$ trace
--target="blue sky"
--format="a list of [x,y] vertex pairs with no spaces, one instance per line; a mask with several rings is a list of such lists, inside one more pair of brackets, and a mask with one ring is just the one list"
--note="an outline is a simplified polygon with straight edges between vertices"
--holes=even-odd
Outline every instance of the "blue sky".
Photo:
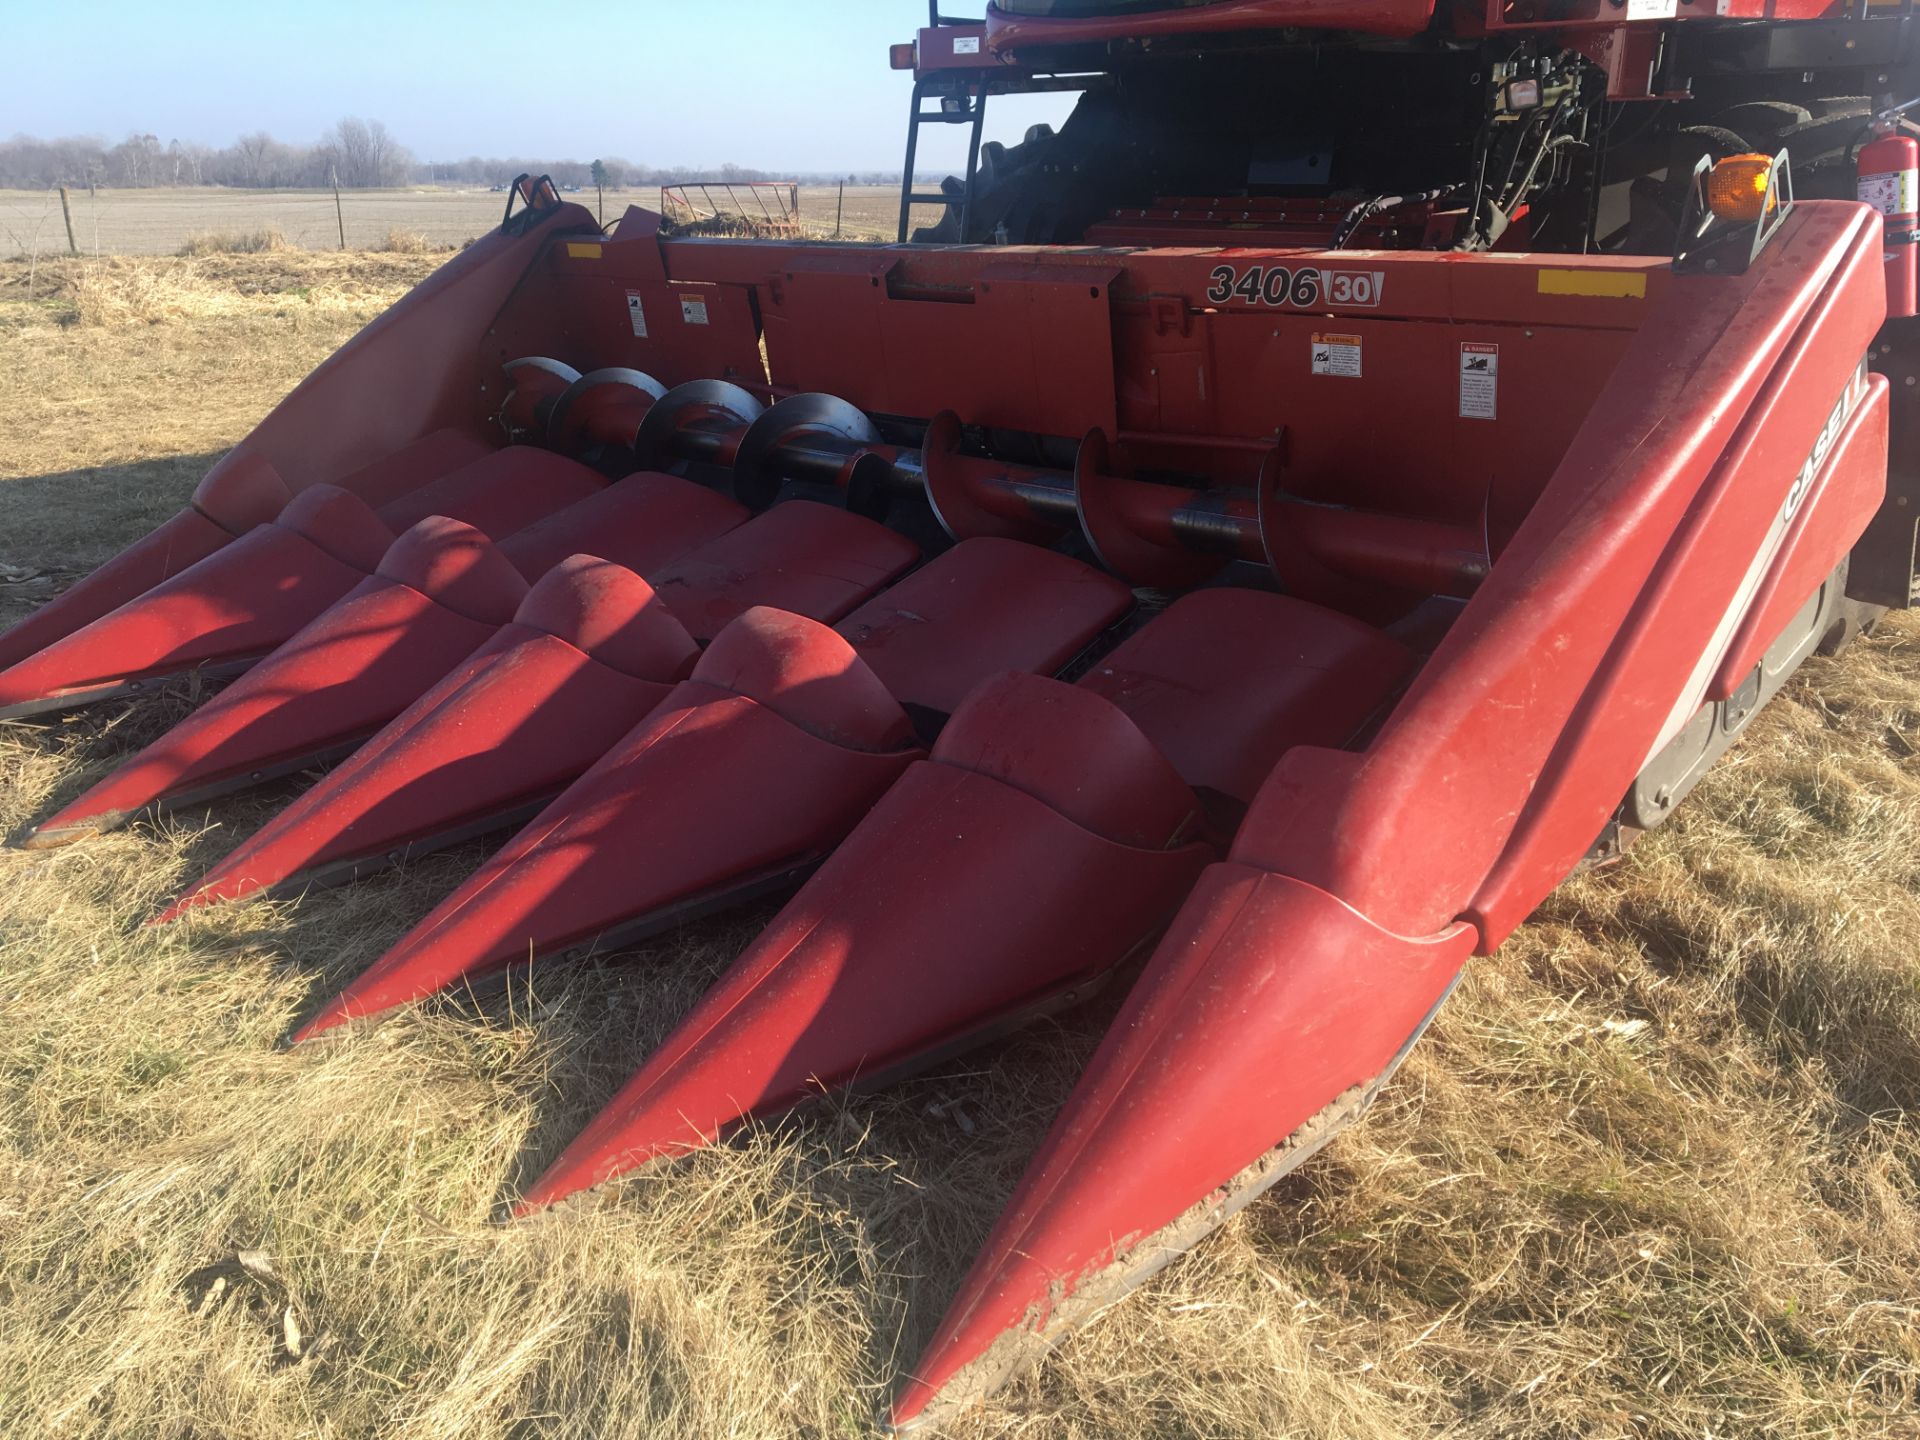
[[[713,166],[726,162],[793,171],[899,168],[910,78],[887,69],[887,47],[925,24],[926,6],[913,0],[572,0],[508,4],[485,0],[329,0],[295,5],[111,0],[47,5],[0,2],[9,52],[33,61],[12,66],[0,94],[0,134],[97,134],[112,142],[135,130],[218,146],[257,128],[288,142],[308,143],[345,114],[379,119],[422,159],[499,155],[588,159],[604,153],[647,164]],[[1059,97],[1011,97],[989,108],[989,136],[1012,141],[1035,119],[1059,120],[1067,105]],[[921,169],[953,168],[965,157],[961,127],[929,127]],[[980,13],[985,0],[947,0],[958,13]]]

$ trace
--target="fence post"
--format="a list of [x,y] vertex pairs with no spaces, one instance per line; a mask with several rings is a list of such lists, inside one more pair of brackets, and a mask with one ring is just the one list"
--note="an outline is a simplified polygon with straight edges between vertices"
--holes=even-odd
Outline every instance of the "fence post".
[[330,167],[330,178],[332,185],[336,208],[336,216],[340,249],[344,251],[347,247],[344,232],[344,221],[337,175],[337,167]]
[[68,188],[62,184],[59,190],[66,232],[69,244],[69,254],[78,256],[78,252],[71,215]]
[[834,233],[835,240],[841,239],[845,181],[841,179],[839,183],[836,210],[836,223]]

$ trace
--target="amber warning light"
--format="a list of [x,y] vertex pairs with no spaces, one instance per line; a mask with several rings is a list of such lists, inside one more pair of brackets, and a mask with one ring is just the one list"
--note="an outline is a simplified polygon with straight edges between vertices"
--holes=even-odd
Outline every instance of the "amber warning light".
[[1708,179],[1708,205],[1714,216],[1727,221],[1754,222],[1772,211],[1779,202],[1773,184],[1773,158],[1762,154],[1741,154],[1722,159],[1713,166]]
[[915,68],[917,42],[906,42],[890,46],[889,53],[890,67],[895,70],[911,70]]

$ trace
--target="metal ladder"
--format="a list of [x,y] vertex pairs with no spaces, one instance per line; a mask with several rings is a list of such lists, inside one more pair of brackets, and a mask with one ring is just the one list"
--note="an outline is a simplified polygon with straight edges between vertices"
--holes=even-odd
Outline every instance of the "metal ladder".
[[[974,188],[988,92],[984,82],[950,79],[916,79],[911,97],[897,241],[907,242],[914,205],[938,205],[949,211],[958,205],[960,234],[963,239]],[[958,197],[947,194],[944,189],[930,192],[914,190],[916,158],[920,126],[926,123],[971,125],[969,148],[962,190]],[[929,28],[979,22],[943,16],[938,9],[939,0],[929,0]],[[929,112],[923,105],[928,96],[938,97],[939,107]]]

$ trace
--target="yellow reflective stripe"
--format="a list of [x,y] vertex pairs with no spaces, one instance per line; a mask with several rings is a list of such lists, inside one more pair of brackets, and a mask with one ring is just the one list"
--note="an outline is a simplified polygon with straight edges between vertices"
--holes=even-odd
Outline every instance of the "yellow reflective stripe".
[[602,257],[602,246],[598,243],[587,243],[569,242],[566,247],[569,258],[580,259],[598,259]]
[[1644,272],[1600,269],[1543,269],[1538,272],[1538,293],[1545,295],[1558,295],[1621,298],[1644,298],[1646,291],[1646,276]]

